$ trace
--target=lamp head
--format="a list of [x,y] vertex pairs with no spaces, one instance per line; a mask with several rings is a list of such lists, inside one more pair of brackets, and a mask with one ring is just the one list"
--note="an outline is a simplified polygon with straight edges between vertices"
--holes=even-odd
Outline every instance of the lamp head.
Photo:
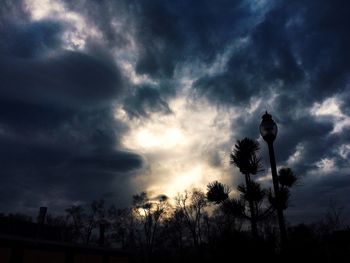
[[260,133],[264,140],[268,142],[273,142],[275,139],[277,135],[278,129],[276,124],[272,118],[272,117],[266,110],[266,113],[262,116],[262,120],[259,129],[260,129]]

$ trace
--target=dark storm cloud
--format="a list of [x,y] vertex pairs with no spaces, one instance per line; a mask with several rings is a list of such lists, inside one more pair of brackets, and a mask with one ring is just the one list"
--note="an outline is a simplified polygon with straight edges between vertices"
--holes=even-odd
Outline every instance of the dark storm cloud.
[[0,49],[3,55],[8,54],[6,55],[21,57],[31,57],[40,54],[44,53],[46,51],[59,46],[61,43],[60,37],[61,29],[61,25],[56,22],[47,20],[49,21],[43,21],[31,23],[26,25],[14,24],[8,24],[2,28],[2,41],[0,45]]
[[150,75],[155,78],[171,78],[177,65],[182,62],[203,59],[210,63],[217,54],[219,49],[229,42],[235,36],[243,32],[248,26],[248,22],[253,16],[249,7],[249,1],[218,1],[214,4],[210,1],[188,1],[184,0],[176,1],[121,1],[101,1],[97,2],[75,1],[65,1],[68,8],[83,13],[95,22],[108,44],[116,46],[128,42],[120,36],[121,32],[111,28],[113,19],[118,18],[122,23],[122,35],[132,34],[135,38],[140,52],[136,66],[137,73]]
[[[156,111],[169,112],[166,99],[177,94],[177,85],[167,85],[168,81],[173,79],[176,68],[183,66],[194,61],[204,61],[209,64],[220,54],[223,48],[235,38],[241,36],[245,30],[249,28],[252,20],[256,20],[249,1],[218,1],[214,4],[210,1],[125,1],[73,1],[64,1],[67,8],[83,14],[92,25],[96,26],[103,35],[103,40],[106,46],[117,48],[130,44],[130,37],[134,40],[138,55],[135,68],[137,74],[144,74],[158,80],[161,86],[165,84],[168,88],[142,88],[134,87],[125,101],[125,108],[128,113],[134,116],[146,116],[148,112]],[[114,22],[118,20],[118,28],[113,27]]]
[[198,59],[203,59],[208,62],[212,61],[218,53],[218,49],[224,46],[235,36],[239,35],[246,27],[245,22],[250,19],[251,14],[246,1],[216,1],[214,5],[211,1],[187,1],[144,1],[137,3],[141,14],[137,20],[139,26],[138,39],[144,48],[141,55],[136,68],[139,73],[144,73],[156,77],[164,76],[171,77],[177,64],[187,61]]
[[261,97],[271,92],[271,88],[279,82],[283,83],[284,88],[295,89],[296,84],[301,85],[299,81],[303,80],[304,76],[303,70],[297,63],[293,55],[288,37],[284,29],[285,19],[284,13],[276,12],[276,14],[267,14],[264,20],[253,29],[247,37],[249,37],[247,44],[234,53],[228,61],[226,71],[217,75],[204,77],[198,80],[194,83],[194,87],[199,93],[209,97],[219,103],[247,105],[252,97]]
[[11,99],[23,95],[29,101],[34,102],[39,99],[39,104],[44,104],[55,105],[59,107],[63,104],[69,108],[93,108],[100,103],[104,103],[117,95],[123,86],[119,72],[110,61],[105,61],[97,57],[77,52],[60,52],[49,57],[22,58],[18,58],[11,56],[3,56],[0,65],[1,74],[0,79],[3,85],[2,96]]
[[350,189],[350,184],[348,172],[339,172],[333,172],[328,176],[322,177],[322,175],[316,175],[316,178],[309,177],[302,180],[300,184],[293,189],[291,193],[291,207],[285,212],[290,222],[296,222],[300,223],[311,222],[315,222],[323,220],[326,213],[329,208],[330,201],[336,202],[338,206],[342,208],[340,220],[345,220],[344,224],[349,221],[350,215],[350,211],[348,206],[349,200],[350,202],[348,193]]
[[141,116],[146,117],[152,112],[161,112],[166,114],[171,112],[169,106],[165,100],[161,96],[160,92],[157,88],[150,86],[144,86],[136,88],[134,94],[133,94],[125,99],[124,104],[124,110],[131,116]]
[[[57,21],[42,20],[37,22],[17,23],[10,19],[3,19],[0,29],[2,37],[0,48],[0,151],[1,177],[1,198],[5,201],[2,210],[34,209],[46,202],[52,207],[63,207],[69,205],[74,201],[89,201],[100,196],[116,197],[116,191],[120,192],[120,199],[125,201],[128,197],[128,182],[130,174],[142,166],[142,158],[137,154],[119,149],[119,137],[128,127],[114,118],[114,104],[118,102],[124,87],[123,77],[115,63],[108,55],[98,50],[89,50],[85,52],[64,51],[61,49],[64,26]],[[30,198],[30,204],[24,200]]]
[[[206,76],[197,80],[193,86],[196,92],[205,96],[211,101],[218,105],[249,107],[250,103],[262,99],[260,104],[253,114],[247,114],[238,118],[233,128],[238,138],[248,136],[255,138],[259,136],[258,132],[259,116],[267,109],[271,110],[280,127],[280,132],[276,142],[276,150],[279,163],[284,164],[297,149],[301,148],[300,159],[292,168],[301,176],[307,176],[312,169],[316,169],[316,163],[322,159],[327,158],[335,161],[340,174],[347,166],[337,150],[341,145],[350,143],[345,129],[338,133],[332,133],[334,126],[332,119],[319,120],[309,112],[316,101],[320,103],[324,100],[333,96],[338,96],[344,100],[340,106],[346,111],[348,107],[347,96],[350,70],[348,46],[350,38],[348,32],[350,21],[348,14],[350,10],[350,5],[348,1],[293,1],[289,2],[281,1],[272,7],[266,14],[263,20],[247,33],[248,40],[246,45],[239,48],[230,58],[226,66],[226,70],[213,76]],[[308,200],[303,200],[298,196],[301,190],[297,194],[297,205],[308,202],[316,214],[320,215],[320,209],[319,204],[311,204],[312,196],[320,194],[321,185],[331,185],[332,180],[338,181],[336,173],[327,177],[321,177],[307,182],[314,185],[303,188],[308,192]],[[322,193],[325,197],[331,195],[337,199],[341,199],[346,192],[333,186],[332,188],[323,188]],[[342,180],[342,189],[346,189],[350,186],[348,180]],[[275,95],[276,97],[271,105],[267,101]],[[268,167],[268,159],[265,157],[266,167]],[[264,157],[267,153],[263,147]]]
[[[326,1],[295,1],[276,4],[265,16],[262,22],[247,34],[248,43],[232,55],[227,64],[227,70],[219,75],[203,77],[195,82],[193,86],[198,93],[205,95],[215,103],[223,104],[248,106],[252,99],[262,98],[263,101],[255,113],[262,114],[264,108],[273,109],[276,118],[283,126],[283,136],[289,143],[280,149],[288,149],[300,142],[315,142],[320,138],[327,145],[315,156],[319,157],[328,152],[332,142],[326,143],[329,134],[332,130],[332,124],[318,121],[309,112],[314,102],[320,102],[329,97],[340,94],[345,91],[350,71],[348,53],[345,48],[349,45],[348,27],[350,23],[347,13],[350,9],[349,1],[338,1],[334,2]],[[240,117],[240,126],[247,125],[240,133],[257,137],[258,133],[256,125],[259,122],[254,115],[254,121],[247,116]],[[272,105],[267,104],[266,100],[275,95],[277,96]],[[290,154],[282,154],[282,161],[286,160]]]
[[[67,9],[71,10],[80,14],[87,18],[88,25],[96,26],[101,34],[103,35],[103,43],[109,48],[118,47],[122,47],[130,44],[129,34],[132,34],[134,23],[133,18],[130,14],[134,12],[133,1],[119,1],[121,0],[111,1],[106,0],[98,1],[89,1],[81,0],[71,1],[63,0],[62,3],[64,3]],[[114,23],[117,22],[121,28],[115,28]],[[92,38],[90,41],[94,41]]]
[[[227,65],[227,71],[217,76],[204,78],[197,81],[194,87],[204,94],[217,99],[220,103],[225,102],[226,95],[230,95],[231,100],[227,103],[247,103],[251,97],[256,96],[260,97],[267,93],[295,93],[290,102],[304,100],[308,103],[341,92],[345,85],[350,67],[348,53],[345,49],[349,44],[348,26],[350,22],[347,12],[350,8],[348,1],[337,1],[333,4],[329,1],[294,1],[292,2],[282,2],[271,9],[260,23],[246,35],[249,39],[248,44],[233,54]],[[283,84],[277,89],[268,90],[272,87],[277,83]],[[303,83],[309,81],[309,87],[307,91]]]
[[24,22],[28,21],[29,17],[25,3],[21,0],[13,0],[11,1],[1,1],[0,6],[0,27],[6,27],[10,21]]
[[139,23],[148,25],[150,30],[140,33],[140,37],[139,41],[146,47],[143,52],[137,65],[138,72],[149,74],[156,77],[162,76],[171,77],[176,67],[185,61],[203,60],[209,63],[217,56],[218,50],[224,46],[245,27],[244,22],[249,18],[247,9],[243,2],[235,1],[220,1],[213,5],[206,1],[179,1],[175,2],[168,2],[162,5],[158,3],[149,4],[144,6],[146,16],[142,16]]

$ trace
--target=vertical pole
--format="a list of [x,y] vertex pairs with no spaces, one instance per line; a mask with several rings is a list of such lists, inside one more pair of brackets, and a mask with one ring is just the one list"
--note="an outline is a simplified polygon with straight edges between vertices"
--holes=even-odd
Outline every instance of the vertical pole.
[[278,220],[280,232],[281,241],[281,245],[282,249],[285,248],[286,243],[287,239],[287,234],[286,230],[284,217],[283,212],[281,205],[281,203],[279,187],[277,174],[275,157],[273,145],[273,141],[269,141],[268,144],[269,153],[270,159],[271,170],[272,174],[273,184],[275,196],[277,213]]

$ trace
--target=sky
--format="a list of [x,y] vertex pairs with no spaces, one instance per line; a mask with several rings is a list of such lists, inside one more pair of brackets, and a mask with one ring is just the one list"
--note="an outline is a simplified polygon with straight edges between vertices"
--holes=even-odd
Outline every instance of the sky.
[[101,198],[121,206],[130,204],[132,195],[145,190],[152,196],[163,194],[173,197],[179,192],[196,187],[204,189],[209,182],[219,180],[234,189],[243,179],[238,170],[229,163],[230,151],[237,140],[247,137],[260,141],[264,171],[254,178],[267,187],[272,187],[266,143],[260,138],[258,128],[263,114],[266,110],[271,113],[279,128],[275,149],[278,167],[290,166],[300,178],[298,186],[293,189],[290,206],[286,214],[288,222],[317,221],[323,217],[331,200],[336,201],[345,218],[350,220],[349,204],[350,198],[350,55],[349,48],[350,4],[349,0],[311,0],[307,1],[257,0],[142,0],[15,0],[0,2],[0,184],[1,212],[37,213],[39,206],[48,206],[49,210],[59,212],[73,204],[82,204]]

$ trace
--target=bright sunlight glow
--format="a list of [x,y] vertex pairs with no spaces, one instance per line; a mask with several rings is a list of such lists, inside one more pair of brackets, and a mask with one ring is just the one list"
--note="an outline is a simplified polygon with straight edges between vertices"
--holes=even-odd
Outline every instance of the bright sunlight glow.
[[[145,158],[146,162],[144,170],[135,179],[134,184],[149,192],[154,195],[163,194],[173,197],[178,193],[193,188],[200,188],[204,189],[208,183],[217,180],[226,183],[232,183],[232,175],[230,171],[228,162],[226,162],[227,156],[224,151],[220,150],[223,146],[230,150],[231,119],[233,115],[231,112],[222,112],[215,108],[204,103],[199,107],[193,107],[190,101],[182,98],[173,100],[170,105],[172,112],[171,114],[161,114],[157,113],[151,114],[147,120],[129,119],[122,109],[116,109],[115,114],[116,118],[127,121],[130,126],[130,132],[121,140],[124,147],[141,153]],[[221,165],[214,165],[215,162]],[[218,161],[214,161],[210,158],[212,158]]]

